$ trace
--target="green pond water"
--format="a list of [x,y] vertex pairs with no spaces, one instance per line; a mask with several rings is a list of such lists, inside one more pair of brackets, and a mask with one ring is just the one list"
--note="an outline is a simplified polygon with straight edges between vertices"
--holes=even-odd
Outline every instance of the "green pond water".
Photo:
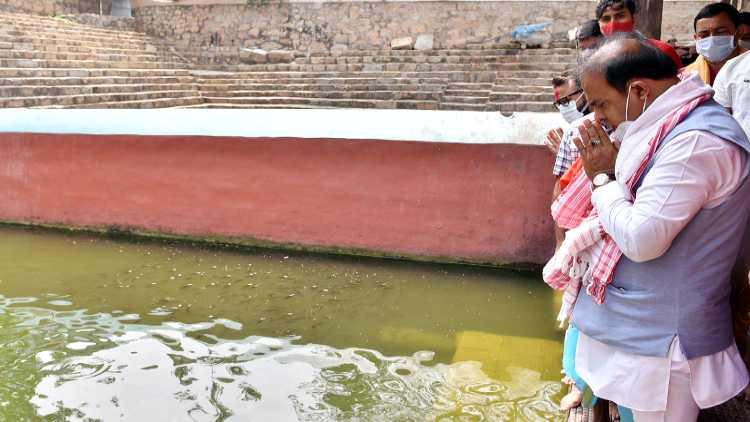
[[560,367],[562,333],[556,329],[557,298],[537,276],[488,269],[262,251],[258,252],[212,249],[159,242],[128,242],[88,236],[6,228],[0,229],[0,421],[509,421],[563,420],[556,404],[561,394]]

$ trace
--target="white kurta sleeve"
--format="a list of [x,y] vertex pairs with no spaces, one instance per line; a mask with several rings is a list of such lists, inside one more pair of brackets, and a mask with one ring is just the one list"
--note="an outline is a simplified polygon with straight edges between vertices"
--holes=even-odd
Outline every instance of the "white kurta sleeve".
[[653,166],[644,178],[634,201],[630,202],[625,194],[625,181],[617,181],[594,191],[592,200],[605,230],[615,241],[626,257],[636,262],[644,262],[658,258],[666,252],[677,235],[703,207],[716,207],[738,187],[743,175],[742,155],[736,146],[705,132],[691,131],[674,139],[657,153]]

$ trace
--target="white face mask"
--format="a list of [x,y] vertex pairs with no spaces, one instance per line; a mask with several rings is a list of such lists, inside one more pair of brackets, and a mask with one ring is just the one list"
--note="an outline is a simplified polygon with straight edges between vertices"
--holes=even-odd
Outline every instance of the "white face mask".
[[567,123],[571,123],[583,117],[585,115],[579,111],[577,107],[576,102],[571,100],[565,105],[557,105],[558,109]]
[[710,62],[715,63],[721,62],[728,58],[736,48],[734,35],[724,35],[722,36],[713,36],[704,38],[697,41],[695,50]]
[[[632,85],[628,85],[628,93],[626,98],[625,113],[625,120],[619,124],[616,129],[610,136],[614,141],[622,143],[629,128],[635,121],[628,120],[628,114],[630,94]],[[648,97],[647,97],[642,110],[642,114],[645,113],[647,106]]]

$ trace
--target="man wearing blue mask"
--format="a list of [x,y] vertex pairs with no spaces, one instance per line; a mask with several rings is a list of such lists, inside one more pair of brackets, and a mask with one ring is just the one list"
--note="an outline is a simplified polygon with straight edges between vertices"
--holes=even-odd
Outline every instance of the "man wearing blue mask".
[[[570,168],[580,155],[572,141],[577,134],[577,128],[589,112],[589,108],[577,75],[571,71],[553,79],[553,83],[555,99],[554,104],[568,124],[565,128],[558,128],[548,131],[546,145],[555,155],[555,163],[553,169],[553,173],[555,177],[555,183],[553,187],[553,199],[559,195],[561,190],[560,179]],[[564,234],[558,227],[555,235],[557,244],[562,241]]]
[[740,13],[735,7],[727,3],[714,3],[706,6],[698,13],[694,20],[694,25],[696,45],[696,50],[700,55],[694,63],[686,67],[687,71],[698,73],[703,81],[711,86],[719,72],[726,62],[748,50],[739,46],[737,40],[738,30],[741,23]]

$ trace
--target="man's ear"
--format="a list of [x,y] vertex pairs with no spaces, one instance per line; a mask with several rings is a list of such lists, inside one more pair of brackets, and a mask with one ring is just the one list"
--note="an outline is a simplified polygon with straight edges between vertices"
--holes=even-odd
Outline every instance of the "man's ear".
[[648,98],[650,98],[650,93],[651,89],[645,82],[640,80],[637,80],[632,82],[630,86],[632,91],[631,95],[632,95],[638,98],[643,102],[647,101]]

